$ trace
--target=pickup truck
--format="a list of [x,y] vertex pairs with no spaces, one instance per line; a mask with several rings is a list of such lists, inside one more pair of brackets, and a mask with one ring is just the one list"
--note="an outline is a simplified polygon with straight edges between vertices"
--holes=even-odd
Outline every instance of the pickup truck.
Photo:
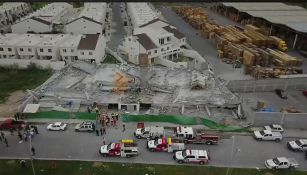
[[293,158],[279,157],[275,157],[277,158],[270,159],[265,161],[265,166],[269,169],[294,169],[299,167],[299,165],[297,161]]
[[138,151],[137,144],[132,140],[123,140],[119,143],[109,143],[111,144],[101,146],[100,150],[99,151],[100,154],[105,157],[111,156],[116,157],[129,157],[136,156],[138,155]]
[[164,132],[164,128],[159,126],[148,126],[150,127],[138,128],[136,129],[134,133],[134,136],[139,139],[144,138],[161,138],[163,136]]
[[22,129],[25,126],[25,122],[23,121],[17,121],[11,118],[4,120],[0,125],[0,130],[8,130],[12,129],[14,130],[18,129]]
[[173,152],[180,151],[185,149],[185,144],[183,143],[177,142],[173,142],[171,138],[158,138],[160,139],[150,140],[147,143],[147,147],[150,151],[155,152]]
[[254,131],[254,137],[255,139],[260,141],[261,140],[267,140],[279,142],[282,140],[282,136],[280,132],[274,132],[267,130],[263,130],[261,131]]
[[188,150],[178,151],[174,153],[173,159],[177,161],[177,162],[181,164],[182,163],[199,163],[201,165],[208,163],[209,159],[210,159],[207,151],[205,150],[194,150],[186,149]]

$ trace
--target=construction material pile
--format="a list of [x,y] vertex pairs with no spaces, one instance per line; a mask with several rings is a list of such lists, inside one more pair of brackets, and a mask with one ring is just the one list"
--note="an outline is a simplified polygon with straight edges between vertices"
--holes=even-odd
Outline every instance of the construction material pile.
[[183,17],[187,22],[195,28],[199,30],[201,29],[204,24],[208,22],[208,15],[206,11],[199,7],[179,7],[181,8],[176,8],[176,13]]
[[[244,64],[245,68],[245,74],[250,74],[256,78],[277,78],[281,75],[297,74],[302,73],[302,69],[296,68],[302,65],[302,60],[284,53],[284,52],[288,50],[286,43],[281,39],[275,36],[268,36],[266,31],[261,28],[248,24],[246,25],[244,29],[238,26],[220,26],[213,21],[208,19],[207,13],[202,9],[198,7],[181,7],[176,9],[177,14],[184,17],[185,20],[192,25],[194,16],[198,15],[200,19],[206,19],[199,22],[196,28],[200,30],[203,37],[211,39],[215,42],[218,53],[218,57],[222,59],[224,63],[237,65],[239,63]],[[194,9],[196,9],[194,13]]]

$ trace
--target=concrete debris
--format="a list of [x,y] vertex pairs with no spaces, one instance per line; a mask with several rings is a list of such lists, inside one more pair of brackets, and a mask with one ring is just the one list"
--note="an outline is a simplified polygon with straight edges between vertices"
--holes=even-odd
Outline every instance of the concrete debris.
[[96,68],[94,64],[89,64],[85,62],[81,61],[77,62],[75,62],[72,64],[72,68],[73,67],[77,69],[79,69],[89,74],[93,74],[91,75],[95,74],[96,70]]
[[[157,66],[152,66],[142,70],[140,67],[131,65],[115,65],[106,64],[96,67],[88,63],[83,62],[69,65],[60,71],[56,73],[56,76],[52,76],[41,88],[42,95],[55,100],[52,101],[62,103],[66,100],[80,100],[80,104],[88,104],[95,102],[105,105],[123,103],[150,103],[151,105],[167,107],[167,106],[194,105],[210,105],[223,106],[236,105],[240,103],[239,99],[227,89],[226,82],[215,78],[213,74],[206,70],[205,71],[176,69],[171,70],[165,67]],[[140,84],[145,70],[146,74],[146,86]],[[162,113],[165,112],[165,108],[163,108]]]

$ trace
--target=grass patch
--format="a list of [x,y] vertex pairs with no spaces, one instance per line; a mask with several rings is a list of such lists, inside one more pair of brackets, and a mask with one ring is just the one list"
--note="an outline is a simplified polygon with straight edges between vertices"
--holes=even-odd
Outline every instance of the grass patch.
[[96,113],[80,112],[72,113],[60,111],[41,111],[43,112],[39,112],[31,114],[27,114],[27,117],[33,119],[47,119],[45,118],[52,119],[72,119],[72,118],[76,119],[91,120],[95,120],[96,118]]
[[0,67],[0,85],[1,83],[0,90],[0,103],[2,103],[6,101],[10,94],[11,93],[18,90],[22,90],[31,89],[35,88],[44,82],[52,75],[52,71],[50,70],[44,70],[37,67],[33,65],[32,65],[25,69],[19,69],[15,66],[7,67]]
[[116,64],[120,63],[115,57],[108,53],[107,52],[106,57],[102,63],[105,64]]
[[34,2],[30,4],[32,5],[31,6],[33,10],[34,11],[35,11],[47,5],[48,4],[50,3],[47,2]]
[[[123,174],[144,175],[146,174],[151,175],[168,175],[172,174],[177,175],[188,175],[192,174],[211,175],[225,175],[227,168],[223,168],[204,166],[164,165],[136,164],[124,163],[116,163],[94,162],[70,161],[56,161],[56,168],[52,170],[52,165],[51,161],[43,161],[35,160],[34,162],[36,173],[38,175],[92,175],[96,174],[117,175]],[[32,175],[32,171],[30,161],[26,161],[26,167],[24,168],[21,167],[18,160],[14,161],[10,160],[0,160],[0,175],[4,175],[13,174]],[[306,175],[307,173],[302,171],[295,171],[283,170],[277,171],[261,170],[260,172],[255,169],[237,169],[231,169],[230,171],[232,175],[299,175]]]

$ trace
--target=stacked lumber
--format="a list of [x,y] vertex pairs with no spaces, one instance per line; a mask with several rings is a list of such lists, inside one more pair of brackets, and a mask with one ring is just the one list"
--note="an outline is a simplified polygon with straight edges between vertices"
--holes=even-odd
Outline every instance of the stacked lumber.
[[195,28],[200,30],[203,25],[208,21],[208,15],[206,11],[203,8],[199,7],[179,7],[175,9],[176,13],[183,17],[185,20]]
[[260,79],[275,78],[279,78],[280,75],[285,75],[298,74],[303,71],[302,70],[294,67],[277,67],[267,68],[259,66],[253,66],[252,68],[251,75],[256,79]]
[[302,64],[302,60],[298,59],[295,57],[289,55],[281,51],[271,50],[273,49],[268,49],[269,53],[273,56],[274,60],[274,64],[278,66],[300,66]]

